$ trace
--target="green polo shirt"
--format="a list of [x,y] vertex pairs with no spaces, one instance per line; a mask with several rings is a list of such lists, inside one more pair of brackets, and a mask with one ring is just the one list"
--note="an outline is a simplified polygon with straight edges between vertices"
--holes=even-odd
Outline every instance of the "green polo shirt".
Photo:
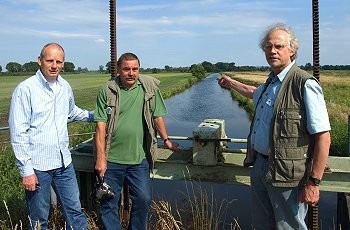
[[[144,136],[145,130],[147,127],[143,114],[144,100],[144,90],[140,82],[139,82],[129,89],[121,87],[120,90],[120,108],[119,117],[115,127],[116,127],[112,137],[111,146],[107,161],[114,163],[125,164],[139,164],[146,156],[145,151]],[[106,103],[106,94],[104,86],[100,91],[97,100],[96,108],[94,116],[94,120],[97,121],[107,122]],[[163,99],[159,90],[155,93],[155,107],[152,116],[155,117],[163,116],[167,114],[167,110]]]

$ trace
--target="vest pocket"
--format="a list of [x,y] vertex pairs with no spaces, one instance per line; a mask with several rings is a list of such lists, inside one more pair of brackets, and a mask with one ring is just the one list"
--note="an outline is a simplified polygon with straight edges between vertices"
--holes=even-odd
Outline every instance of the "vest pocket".
[[288,138],[293,137],[300,137],[301,133],[305,133],[306,129],[302,124],[305,124],[303,116],[298,112],[300,111],[290,111],[286,110],[288,111],[281,111],[279,112],[280,132],[280,136]]
[[289,148],[276,150],[275,154],[274,163],[275,167],[274,174],[274,180],[284,182],[300,181],[304,177],[307,166],[306,167],[308,157],[309,157],[307,152],[308,148],[304,147],[305,148]]

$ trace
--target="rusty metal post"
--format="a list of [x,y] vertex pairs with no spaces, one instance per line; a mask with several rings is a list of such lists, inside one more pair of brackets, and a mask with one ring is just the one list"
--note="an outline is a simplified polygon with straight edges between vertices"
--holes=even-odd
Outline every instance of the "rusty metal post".
[[116,0],[110,0],[110,55],[111,67],[110,65],[111,71],[111,78],[116,77],[117,71],[117,63],[116,59],[117,55],[116,34]]
[[[111,78],[113,78],[117,76],[117,34],[116,30],[117,12],[117,0],[110,0],[110,48],[111,74]],[[124,182],[123,191],[119,199],[123,199],[120,202],[119,212],[120,216],[119,215],[123,228],[123,229],[127,229],[130,217],[129,214],[130,214],[129,201],[129,192],[128,185]]]
[[313,74],[319,81],[320,75],[320,64],[319,45],[319,9],[318,0],[312,0],[312,5],[313,25]]
[[[312,4],[313,32],[313,76],[319,80],[320,80],[320,71],[319,50],[319,13],[318,0],[312,0]],[[319,217],[318,219],[319,214],[318,205],[314,206],[309,205],[308,208],[308,229],[313,230],[317,230],[319,229],[318,222]]]

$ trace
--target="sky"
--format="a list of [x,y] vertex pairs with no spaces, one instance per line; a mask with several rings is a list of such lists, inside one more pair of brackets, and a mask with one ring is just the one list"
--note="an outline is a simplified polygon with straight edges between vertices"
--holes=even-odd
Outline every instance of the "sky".
[[[263,53],[258,46],[259,40],[268,26],[277,23],[284,23],[294,29],[299,40],[300,44],[297,61],[299,65],[313,63],[312,50],[312,0],[172,0],[118,0],[117,5],[117,57],[126,52],[133,52],[140,58],[142,68],[163,68],[167,65],[173,67],[184,67],[208,61],[214,64],[218,62],[233,62],[238,66],[267,66]],[[0,0],[0,64],[5,72],[6,63],[15,61],[21,64],[32,61],[36,61],[42,47],[48,42],[57,42],[64,47],[67,61],[74,63],[75,67],[87,68],[91,70],[98,70],[100,65],[105,66],[110,59],[109,12],[109,0],[65,0],[55,1],[33,0]],[[320,65],[350,65],[350,36],[350,0],[319,0],[320,42]]]

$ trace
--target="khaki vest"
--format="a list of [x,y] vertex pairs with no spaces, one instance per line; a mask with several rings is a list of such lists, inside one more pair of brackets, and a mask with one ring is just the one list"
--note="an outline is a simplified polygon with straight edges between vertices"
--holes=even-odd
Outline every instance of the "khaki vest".
[[[270,130],[270,137],[272,145],[270,149],[268,172],[265,179],[273,185],[280,187],[294,187],[299,185],[303,185],[310,174],[311,170],[313,156],[314,142],[313,138],[307,130],[306,114],[303,96],[305,83],[309,79],[313,79],[317,81],[313,76],[302,70],[294,64],[286,76],[276,97],[274,108],[274,113]],[[254,164],[257,153],[251,148],[250,141],[250,133],[248,137],[247,155],[244,161],[244,166],[250,166]],[[251,128],[252,131],[253,124],[252,123]]]
[[[147,132],[145,132],[146,148],[146,156],[150,166],[150,168],[153,168],[156,158],[157,138],[156,131],[152,115],[152,111],[154,110],[155,102],[155,94],[158,89],[160,81],[152,77],[140,75],[139,80],[143,87],[145,92],[144,99],[144,118],[146,122],[147,128]],[[111,138],[116,124],[118,120],[120,109],[119,93],[120,91],[119,85],[120,80],[118,76],[109,80],[106,86],[107,106],[111,109],[108,118],[106,136],[106,154],[107,156],[110,149],[111,143]]]

